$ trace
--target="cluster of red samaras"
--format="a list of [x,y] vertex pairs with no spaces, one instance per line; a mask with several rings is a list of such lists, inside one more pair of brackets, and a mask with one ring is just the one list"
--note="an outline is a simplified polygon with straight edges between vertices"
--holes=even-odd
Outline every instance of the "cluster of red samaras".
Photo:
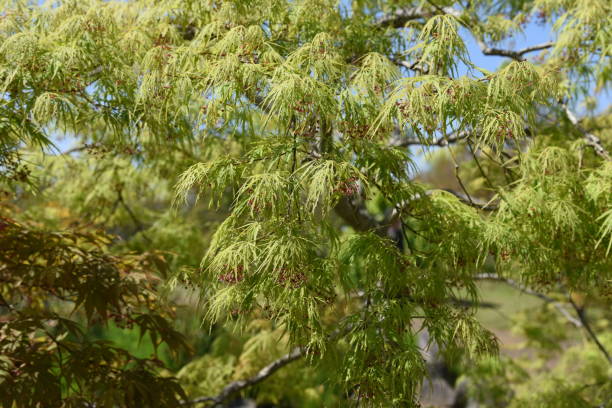
[[358,193],[359,189],[357,181],[358,181],[358,177],[350,177],[345,181],[341,182],[334,190],[335,193],[339,193],[346,196],[352,196]]

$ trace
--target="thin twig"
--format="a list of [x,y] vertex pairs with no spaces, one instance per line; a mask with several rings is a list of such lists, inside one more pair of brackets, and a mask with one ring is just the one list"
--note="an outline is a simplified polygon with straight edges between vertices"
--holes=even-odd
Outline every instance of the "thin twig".
[[594,149],[595,153],[607,161],[612,160],[610,155],[607,151],[603,146],[599,138],[582,127],[574,113],[565,105],[563,105],[564,110],[568,118],[573,125],[582,133],[586,143]]
[[71,148],[65,151],[60,153],[62,155],[69,155],[73,153],[78,152],[85,150],[90,147],[89,145],[85,144],[86,145],[76,146]]
[[[486,211],[495,211],[500,207],[496,204],[495,204],[478,200],[472,197],[466,196],[456,191],[449,189],[444,188],[439,190],[445,191],[453,195],[459,199],[463,203],[475,208]],[[428,190],[425,194],[429,195],[438,190]]]
[[548,42],[537,45],[531,46],[517,51],[513,50],[503,49],[491,47],[488,46],[483,42],[479,40],[478,43],[480,47],[483,54],[490,56],[499,56],[508,57],[513,59],[517,61],[525,61],[524,55],[531,52],[542,50],[550,48],[554,46],[554,42]]
[[497,191],[497,190],[488,176],[484,171],[481,165],[476,153],[470,142],[468,141],[467,145],[472,155],[481,175],[484,177],[487,182],[487,183],[492,190]]
[[[512,177],[517,178],[519,178],[518,177],[514,171],[501,162],[496,160],[488,153],[484,149],[480,149],[480,153],[481,152],[491,161],[496,164],[504,170],[504,174],[507,182],[509,182],[508,177],[506,173],[509,172]],[[500,153],[505,157],[511,159],[512,157],[502,150]]]
[[424,75],[428,73],[429,71],[430,70],[426,67],[424,68],[420,66],[419,65],[421,61],[422,60],[418,60],[412,63],[408,63],[410,62],[404,60],[392,59],[392,60],[395,64],[413,71],[415,71],[419,73]]
[[376,22],[379,25],[385,27],[401,28],[405,27],[407,23],[414,20],[425,19],[433,16],[438,13],[449,14],[459,17],[461,12],[451,7],[443,7],[441,8],[436,6],[437,10],[426,9],[426,8],[420,6],[418,7],[402,8],[398,9],[391,13],[386,14],[379,18]]
[[566,308],[554,299],[548,296],[522,285],[518,282],[512,279],[502,277],[496,274],[486,274],[480,274],[475,276],[475,279],[484,280],[496,280],[505,283],[526,294],[537,297],[547,303],[551,303],[566,319],[576,327],[580,328],[584,327],[581,321],[573,317]]
[[468,200],[470,205],[474,205],[474,202],[471,197],[460,177],[459,174],[459,169],[460,167],[451,148],[447,145],[448,150],[452,159],[454,163],[455,171],[455,176],[460,186],[464,192]]
[[123,197],[121,190],[118,190],[117,194],[118,194],[117,200],[124,208],[127,212],[130,217],[133,221],[137,228],[137,232],[140,232],[142,236],[149,244],[153,241],[143,232],[146,228],[144,225],[135,214],[132,209],[128,206]]
[[391,141],[390,146],[393,147],[405,147],[413,145],[434,146],[444,147],[450,144],[456,143],[460,141],[469,137],[472,133],[472,131],[464,130],[465,131],[455,132],[450,135],[446,137],[440,137],[434,141],[430,141],[419,139],[414,138],[401,140],[395,140]]
[[592,329],[584,313],[582,313],[580,309],[572,299],[572,298],[568,296],[569,303],[571,304],[575,311],[582,324],[582,326],[586,331],[589,335],[592,340],[603,354],[604,354],[608,362],[612,365],[612,357],[603,345],[599,340],[597,336]]
[[5,306],[9,311],[13,311],[14,309],[14,308],[4,297],[0,292],[0,302],[5,305]]

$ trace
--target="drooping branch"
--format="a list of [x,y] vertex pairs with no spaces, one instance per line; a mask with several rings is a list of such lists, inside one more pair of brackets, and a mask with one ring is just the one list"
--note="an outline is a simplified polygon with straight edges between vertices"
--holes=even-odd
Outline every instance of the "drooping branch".
[[541,293],[524,286],[512,279],[500,277],[499,275],[493,274],[481,274],[475,276],[475,279],[491,280],[495,280],[503,282],[519,290],[524,293],[537,297],[548,303],[552,303],[559,312],[571,323],[578,328],[583,328],[588,334],[591,339],[606,358],[608,362],[612,365],[612,357],[607,350],[599,340],[597,336],[592,329],[585,316],[573,300],[569,296],[568,299],[579,319],[574,318],[561,304],[554,299]]
[[[461,201],[462,203],[483,211],[495,211],[499,209],[498,205],[494,203],[481,201],[474,198],[469,199],[463,194],[451,189],[432,189],[424,192],[424,196],[429,196],[430,195],[440,191],[444,191],[453,195]],[[389,223],[393,223],[395,221],[400,217],[402,209],[408,204],[403,201],[396,206],[393,210],[389,217]],[[417,200],[424,197],[420,195],[415,195],[413,199]]]
[[[518,61],[525,61],[524,55],[533,52],[551,48],[556,44],[553,42],[547,42],[517,50],[511,50],[492,47],[487,46],[482,40],[477,39],[480,48],[484,55],[509,57]],[[433,6],[438,14],[442,14],[451,15],[457,17],[461,17],[461,11],[451,7],[441,7],[431,0],[426,1]],[[469,28],[473,27],[473,23],[465,19],[461,21],[465,26]]]
[[607,350],[599,340],[597,336],[592,329],[584,313],[582,313],[580,309],[572,299],[571,297],[568,297],[569,302],[572,306],[581,322],[582,326],[588,334],[593,342],[595,343],[598,348],[605,356],[608,362],[612,365],[612,357]]
[[455,156],[452,149],[447,145],[446,147],[447,147],[449,154],[452,159],[453,163],[454,163],[455,177],[463,192],[468,202],[468,205],[474,205],[474,202],[460,176],[460,165]]
[[[335,210],[336,214],[355,230],[360,232],[373,231],[382,236],[387,236],[389,227],[400,217],[401,209],[407,203],[403,202],[398,204],[384,221],[379,222],[367,212],[367,209],[363,206],[353,202],[350,197],[342,197],[336,205]],[[423,195],[428,196],[437,191],[445,191],[455,196],[463,203],[477,209],[485,211],[496,211],[499,207],[497,203],[486,202],[467,196],[451,189],[440,189],[436,190],[427,190]],[[415,195],[414,199],[420,199],[419,195]]]
[[[582,127],[579,122],[576,116],[567,106],[563,104],[562,107],[571,123],[583,134],[583,137],[587,144],[594,149],[595,153],[606,161],[612,160],[612,156],[610,154],[603,146],[600,139],[596,136]],[[510,57],[518,61],[524,61],[523,55],[530,52],[550,48],[554,46],[554,43],[550,42],[525,48],[518,51],[507,50],[488,47],[482,42],[478,41],[484,55],[493,55]]]
[[397,28],[401,28],[405,26],[409,21],[420,19],[432,14],[432,12],[427,10],[422,7],[414,7],[410,8],[402,8],[394,11],[394,12],[386,14],[382,16],[376,21],[378,25],[392,27]]
[[475,276],[475,279],[480,280],[493,280],[502,282],[526,294],[537,297],[547,303],[551,303],[571,324],[578,328],[582,328],[583,326],[582,322],[572,316],[566,308],[556,300],[548,296],[527,287],[512,279],[502,277],[496,274],[488,274],[480,274]]

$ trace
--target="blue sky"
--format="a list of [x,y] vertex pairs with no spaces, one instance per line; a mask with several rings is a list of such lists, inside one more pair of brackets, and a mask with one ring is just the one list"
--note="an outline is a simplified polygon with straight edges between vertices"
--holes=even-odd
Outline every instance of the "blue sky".
[[[525,27],[523,34],[519,34],[501,44],[495,44],[496,48],[501,48],[513,50],[517,50],[555,40],[554,33],[550,24],[539,24],[532,22]],[[491,71],[495,71],[507,58],[495,56],[487,56],[482,53],[478,45],[472,36],[464,30],[461,34],[466,44],[472,63],[479,67]],[[605,110],[612,102],[612,96],[609,88],[598,94],[598,106],[596,110],[598,112]],[[579,115],[586,113],[581,105],[575,107]],[[538,55],[539,51],[528,53],[525,57],[529,58]],[[595,96],[594,88],[591,96]]]
[[[548,25],[542,25],[534,23],[529,23],[525,29],[524,34],[519,34],[495,47],[500,48],[516,50],[553,40],[551,33],[551,27]],[[463,29],[462,37],[466,43],[472,62],[479,67],[492,71],[495,71],[498,66],[508,58],[493,56],[489,56],[483,55],[478,45],[474,39],[470,34],[466,34],[467,30]],[[527,57],[537,55],[537,51],[527,55]]]

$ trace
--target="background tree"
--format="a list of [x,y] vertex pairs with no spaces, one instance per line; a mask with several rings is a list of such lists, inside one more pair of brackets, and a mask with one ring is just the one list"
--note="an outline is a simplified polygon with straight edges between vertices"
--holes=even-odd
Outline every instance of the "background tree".
[[[597,99],[610,84],[610,6],[603,0],[479,2],[331,1],[50,1],[45,3],[3,0],[0,15],[0,166],[6,201],[0,232],[2,295],[2,384],[7,405],[26,406],[98,404],[104,406],[220,404],[239,393],[281,405],[416,406],[427,375],[445,384],[456,407],[468,398],[490,405],[605,406],[610,400],[611,335],[608,326],[611,289],[612,180],[610,115]],[[542,365],[559,358],[553,371],[498,357],[498,342],[475,307],[487,288],[507,285],[539,300],[535,312],[510,317]],[[151,336],[152,346],[165,341],[167,366],[175,370],[182,388],[150,357],[94,340],[95,333],[110,333],[132,323]],[[534,17],[551,23],[556,40],[522,49],[503,48]],[[486,54],[509,60],[493,73],[474,65],[465,44],[472,37]],[[205,331],[185,318],[175,321],[168,300],[184,302],[201,311]],[[149,272],[161,268],[169,299],[159,300],[159,284]],[[191,345],[200,356],[188,364],[177,348]],[[416,145],[436,152],[423,158],[417,163]],[[581,104],[593,108],[586,119],[576,117]],[[75,145],[57,155],[62,137]],[[41,391],[53,383],[53,399]],[[516,379],[529,374],[534,381]]]

